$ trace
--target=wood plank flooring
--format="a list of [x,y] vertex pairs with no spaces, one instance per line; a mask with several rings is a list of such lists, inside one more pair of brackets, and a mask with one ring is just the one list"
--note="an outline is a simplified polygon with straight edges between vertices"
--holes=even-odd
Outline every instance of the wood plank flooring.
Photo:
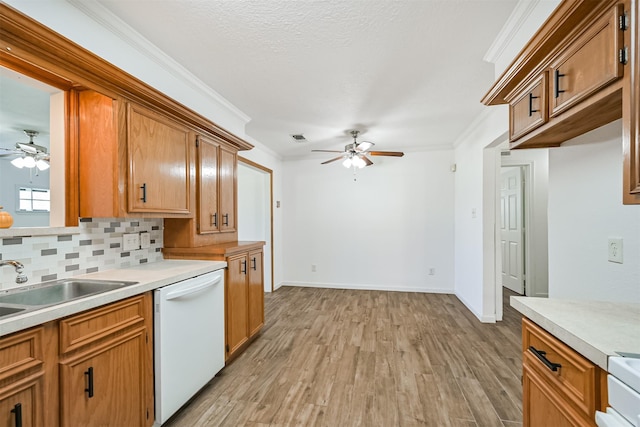
[[503,321],[496,324],[482,324],[452,295],[284,287],[273,293],[265,295],[265,327],[257,340],[166,425],[171,427],[194,426],[442,426],[513,427],[522,425],[521,382],[521,315],[505,304]]

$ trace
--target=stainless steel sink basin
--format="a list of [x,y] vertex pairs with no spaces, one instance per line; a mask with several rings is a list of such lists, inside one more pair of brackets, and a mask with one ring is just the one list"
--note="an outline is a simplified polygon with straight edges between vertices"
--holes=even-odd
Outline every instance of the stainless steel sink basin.
[[82,280],[65,279],[43,284],[37,287],[13,291],[6,294],[0,295],[0,304],[12,304],[26,306],[43,306],[61,303],[87,296],[112,290],[125,286],[133,284],[138,282],[92,280]]
[[25,310],[25,308],[9,307],[4,307],[0,306],[0,317],[18,313]]

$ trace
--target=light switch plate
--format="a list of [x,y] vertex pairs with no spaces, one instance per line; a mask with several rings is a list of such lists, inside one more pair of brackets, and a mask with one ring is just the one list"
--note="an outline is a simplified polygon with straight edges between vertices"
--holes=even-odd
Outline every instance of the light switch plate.
[[123,250],[126,251],[138,250],[140,247],[140,238],[138,233],[131,233],[127,234],[123,234]]
[[623,263],[623,238],[608,238],[608,261],[618,263]]

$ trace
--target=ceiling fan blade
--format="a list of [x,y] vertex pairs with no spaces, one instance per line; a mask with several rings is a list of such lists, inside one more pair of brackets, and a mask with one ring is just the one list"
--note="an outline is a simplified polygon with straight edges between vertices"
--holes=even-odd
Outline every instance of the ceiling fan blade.
[[313,152],[321,152],[338,153],[342,153],[345,151],[333,150],[310,150]]
[[335,158],[331,159],[321,163],[322,164],[327,164],[335,161],[340,160],[345,157],[343,156],[345,155],[340,155],[342,156],[339,156]]
[[369,151],[367,154],[374,156],[387,156],[400,157],[404,156],[404,152],[384,151]]
[[375,144],[371,142],[367,141],[361,141],[355,148],[355,150],[359,152],[364,152],[372,148]]
[[365,156],[363,155],[359,156],[364,160],[365,164],[365,168],[367,166],[373,165],[373,162]]

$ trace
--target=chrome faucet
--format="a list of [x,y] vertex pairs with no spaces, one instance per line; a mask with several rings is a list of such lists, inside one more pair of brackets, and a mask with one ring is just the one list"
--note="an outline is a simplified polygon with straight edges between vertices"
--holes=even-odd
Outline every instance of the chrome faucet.
[[11,265],[14,267],[17,274],[16,281],[16,283],[20,284],[24,283],[28,281],[28,277],[24,273],[24,265],[20,262],[13,260],[0,261],[0,267],[4,266],[5,265]]

